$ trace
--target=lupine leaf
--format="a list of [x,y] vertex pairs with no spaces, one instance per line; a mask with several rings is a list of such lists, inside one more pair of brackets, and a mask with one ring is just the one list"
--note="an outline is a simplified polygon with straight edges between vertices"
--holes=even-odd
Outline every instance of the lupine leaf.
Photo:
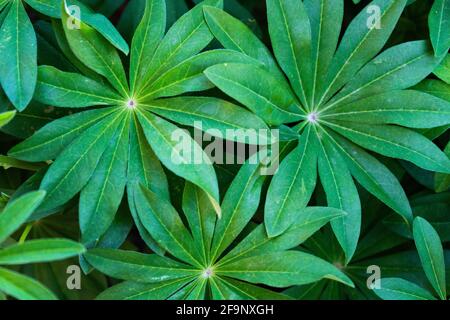
[[441,299],[446,300],[445,264],[442,245],[439,236],[432,226],[424,219],[418,216],[414,221],[413,231],[415,243],[424,269],[428,279],[438,294]]
[[447,53],[450,46],[450,0],[435,0],[430,12],[429,19],[429,24],[431,40],[437,57]]
[[0,62],[0,82],[6,94],[17,109],[21,111],[25,109],[31,100],[34,92],[37,78],[37,42],[34,30],[30,20],[20,0],[14,0],[11,4],[7,15],[0,29],[0,50],[2,53],[2,58]]
[[85,248],[80,244],[70,240],[60,239],[43,239],[39,240],[35,240],[27,241],[23,243],[9,246],[1,250],[0,251],[0,264],[5,265],[25,264],[39,262],[47,262],[66,259],[67,258],[81,254],[85,251]]

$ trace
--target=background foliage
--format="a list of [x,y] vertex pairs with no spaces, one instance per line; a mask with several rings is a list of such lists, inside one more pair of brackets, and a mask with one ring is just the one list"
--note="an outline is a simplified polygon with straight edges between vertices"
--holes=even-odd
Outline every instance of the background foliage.
[[[450,54],[450,0],[342,0],[213,0],[199,1],[165,0],[0,0],[0,299],[447,299],[450,286]],[[173,166],[170,158],[174,145],[167,139],[175,128],[192,128],[195,119],[217,130],[280,128],[284,133],[279,172],[273,177],[260,176],[258,164]],[[74,265],[82,266],[81,291],[67,287],[67,267]],[[381,7],[381,29],[367,29],[367,4]],[[79,30],[69,30],[67,21],[77,17],[62,4],[80,6]],[[367,286],[375,266],[381,269],[381,288],[373,290]]]

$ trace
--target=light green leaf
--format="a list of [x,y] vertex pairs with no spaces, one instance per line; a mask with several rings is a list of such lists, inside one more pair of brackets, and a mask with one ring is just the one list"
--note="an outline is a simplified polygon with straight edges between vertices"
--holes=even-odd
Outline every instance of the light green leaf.
[[446,58],[445,58],[439,66],[434,70],[434,74],[444,81],[448,84],[450,84],[450,54],[447,54]]
[[444,251],[439,236],[432,226],[424,219],[418,216],[414,221],[413,230],[414,239],[426,276],[441,299],[446,300],[446,290],[445,272]]
[[14,117],[16,114],[16,112],[14,111],[10,111],[6,112],[0,113],[0,128],[4,126],[10,122]]
[[450,124],[450,102],[440,99],[428,94],[418,91],[406,90],[400,91],[393,91],[375,95],[335,108],[329,111],[321,117],[328,120],[328,118],[346,121],[369,124],[395,124],[406,127],[415,128],[432,128]]
[[87,130],[61,153],[49,169],[46,174],[41,184],[40,189],[47,191],[47,196],[40,209],[52,209],[67,202],[81,190],[86,185],[98,164],[110,140],[111,140],[124,116],[123,112],[117,112],[108,116]]
[[138,111],[138,117],[143,129],[144,133],[149,143],[157,156],[161,161],[169,170],[202,188],[209,196],[215,208],[216,212],[220,215],[219,197],[218,185],[216,175],[213,166],[207,162],[207,156],[198,144],[191,137],[188,133],[165,120],[145,111]]
[[203,260],[206,265],[209,260],[209,255],[215,227],[216,223],[216,215],[213,207],[206,193],[201,190],[190,183],[186,183],[184,190],[182,202],[183,210],[187,218],[192,235],[196,245],[202,254]]
[[216,270],[217,274],[255,283],[268,285],[274,287],[283,287],[306,284],[318,281],[324,278],[338,281],[353,288],[353,282],[344,274],[335,267],[327,262],[310,254],[298,251],[285,251],[287,252],[265,254],[260,256],[256,256],[236,261],[222,266]]
[[[439,193],[448,190],[450,187],[450,174],[435,173],[435,191]],[[446,155],[450,158],[450,142],[446,147],[444,151]]]
[[101,293],[97,298],[97,300],[163,300],[167,299],[183,287],[192,281],[193,277],[186,277],[186,278],[164,281],[153,284],[147,284],[132,282],[124,282],[114,286]]
[[291,90],[285,83],[280,81],[263,68],[257,65],[232,63],[224,63],[208,68],[205,73],[209,80],[225,93],[243,104],[270,124],[277,125],[285,123],[293,122],[300,119],[304,113],[297,101],[294,94]]
[[79,218],[82,242],[85,243],[96,241],[108,230],[113,221],[124,194],[127,176],[128,149],[129,139],[129,135],[130,117],[125,117],[116,132],[115,136],[109,143],[91,178],[80,194],[79,213]]
[[309,202],[316,185],[317,175],[317,155],[316,136],[309,125],[299,139],[299,145],[283,160],[278,171],[273,178],[268,191],[265,207],[265,215],[264,219],[269,237],[276,237],[283,233],[295,222],[302,210]]
[[10,202],[4,209],[0,214],[0,244],[10,235],[20,227],[31,215],[38,207],[45,197],[46,193],[43,191],[36,191],[24,195],[19,198]]
[[401,44],[388,49],[375,58],[362,68],[355,76],[323,109],[329,109],[347,104],[357,100],[388,91],[404,89],[408,88],[417,84],[427,76],[434,70],[441,60],[435,57],[428,42],[424,41],[414,41]]
[[447,53],[450,47],[450,0],[435,0],[430,12],[429,17],[428,24],[429,22],[430,35],[433,46],[434,47],[436,56],[441,56],[446,53]]
[[130,251],[107,249],[91,249],[85,255],[86,259],[97,269],[106,274],[112,277],[125,280],[148,283],[156,283],[164,281],[182,278],[188,276],[195,276],[199,271],[170,259],[153,254],[144,254]]
[[[120,58],[115,48],[101,35],[97,31],[70,14],[69,9],[65,6],[63,7],[62,22],[64,30],[71,49],[77,58],[83,62],[88,67],[106,78],[121,95],[123,97],[127,97],[129,92],[128,86],[124,69]],[[79,23],[79,28],[73,28],[72,22]]]
[[48,289],[35,280],[8,269],[0,268],[0,290],[5,293],[17,299],[24,300],[57,300],[56,296]]
[[[331,223],[335,234],[346,256],[346,263],[349,263],[355,252],[360,233],[361,223],[361,206],[358,192],[345,162],[332,143],[326,136],[322,136],[320,143],[319,171],[321,182],[326,194],[328,205],[332,207],[340,209],[348,213],[345,217],[333,220]],[[319,134],[324,135],[321,131]]]
[[260,39],[258,39],[248,27],[244,23],[222,10],[218,8],[208,6],[204,6],[204,13],[206,21],[212,33],[224,48],[237,51],[245,54],[261,62],[270,72],[274,76],[280,81],[285,82],[285,79],[276,62],[270,52]]
[[374,157],[361,148],[342,137],[333,133],[329,133],[329,138],[333,141],[335,146],[344,158],[351,173],[360,184],[367,190],[403,217],[408,224],[412,224],[412,211],[407,197],[400,183],[393,173]]
[[446,173],[450,173],[450,161],[446,155],[435,145],[432,142],[421,135],[411,130],[397,126],[358,124],[354,122],[335,121],[326,123],[333,129],[357,144],[386,156],[402,159],[412,162],[422,168],[433,171]]
[[213,37],[205,21],[203,14],[203,5],[222,6],[222,0],[206,0],[196,6],[177,20],[173,26],[169,30],[166,35],[161,41],[152,58],[141,85],[137,89],[137,96],[141,98],[143,90],[150,85],[164,73],[181,62],[195,55],[205,48],[209,44]]
[[274,238],[268,238],[264,225],[260,225],[256,228],[234,248],[219,261],[219,265],[239,259],[257,255],[261,255],[270,252],[277,252],[290,249],[297,247],[325,225],[332,220],[347,215],[344,211],[338,209],[327,207],[310,207],[299,210],[298,218],[290,228],[286,232],[279,236]]
[[140,219],[147,230],[157,242],[163,248],[179,259],[195,266],[201,266],[200,252],[194,244],[193,238],[184,225],[179,215],[170,203],[166,200],[161,199],[153,192],[141,186],[136,192],[134,196],[135,203]]
[[338,42],[343,20],[344,10],[344,0],[338,0],[330,1],[326,0],[305,0],[304,4],[308,14],[311,25],[312,41],[312,82],[311,105],[316,105],[318,98],[316,94],[318,84],[324,81],[329,67],[337,48]]
[[16,108],[21,111],[25,109],[31,100],[34,92],[37,78],[37,42],[35,32],[21,0],[12,0],[9,11],[0,29],[0,51],[2,55],[0,62],[0,82],[6,94]]
[[167,97],[174,96],[189,92],[201,91],[213,88],[214,84],[210,82],[203,72],[207,68],[220,63],[237,63],[260,64],[258,61],[238,52],[231,50],[218,49],[204,52],[185,60],[167,71],[163,74],[151,84],[140,99],[140,101],[154,99],[161,97]]
[[228,189],[222,204],[222,218],[217,221],[213,242],[211,248],[211,258],[215,262],[220,256],[242,231],[256,212],[260,202],[261,191],[265,177],[261,175],[262,166],[258,163],[258,154],[256,154],[244,164]]
[[377,6],[380,10],[381,18],[378,25],[369,26],[371,13],[365,8],[356,16],[347,29],[332,62],[328,71],[327,81],[323,82],[318,91],[321,97],[319,105],[325,102],[337,92],[345,84],[369,61],[379,52],[386,43],[394,28],[406,4],[407,0],[374,0],[368,5]]
[[269,30],[270,35],[275,54],[280,65],[290,81],[295,92],[304,106],[308,109],[309,102],[307,97],[311,92],[311,83],[307,80],[311,79],[311,29],[308,16],[302,1],[294,0],[266,0],[267,7]]
[[123,104],[121,97],[114,91],[107,86],[94,80],[78,74],[64,72],[50,66],[41,66],[38,70],[38,81],[34,98],[41,103],[59,107],[78,108],[100,105]]
[[0,250],[0,264],[5,265],[10,265],[49,262],[66,259],[83,253],[86,249],[80,244],[71,240],[61,239],[42,239],[38,240],[33,240],[10,246]]
[[34,162],[43,161],[54,159],[74,140],[89,128],[118,109],[115,108],[106,108],[82,112],[56,120],[46,125],[31,137],[10,150],[8,154],[13,157],[21,160]]
[[399,278],[381,278],[381,288],[374,290],[374,293],[384,300],[436,300],[428,291],[417,285],[406,280]]
[[164,35],[166,27],[166,4],[164,0],[150,0],[145,2],[145,11],[141,21],[136,30],[132,40],[130,64],[130,81],[131,91],[134,95],[135,91],[135,87],[140,87],[142,78],[145,75],[157,47]]
[[[245,109],[221,99],[206,97],[184,97],[179,97],[163,99],[150,102],[145,106],[148,110],[173,121],[184,125],[191,126],[203,131],[212,133],[212,135],[217,135],[221,138],[237,141],[242,143],[259,144],[267,144],[269,129],[261,119]],[[232,130],[236,131],[240,130],[245,133],[248,129],[255,133],[256,141],[252,143],[247,141],[248,137],[244,135],[237,134],[230,138],[228,133]]]

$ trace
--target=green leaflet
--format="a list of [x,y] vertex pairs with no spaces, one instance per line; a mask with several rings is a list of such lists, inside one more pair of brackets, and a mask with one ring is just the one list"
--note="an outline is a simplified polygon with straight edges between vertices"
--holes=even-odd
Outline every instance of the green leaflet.
[[306,95],[311,92],[309,80],[311,73],[311,29],[308,16],[305,8],[303,2],[295,0],[267,0],[267,6],[269,29],[274,50],[277,59],[292,85],[297,95],[304,106],[309,109],[309,101]]
[[13,157],[19,159],[32,162],[43,161],[54,159],[73,141],[80,135],[90,127],[116,110],[115,107],[95,110],[85,111],[53,121],[45,126],[30,138],[12,148],[8,154]]
[[358,124],[353,122],[335,121],[327,123],[331,128],[357,144],[386,156],[398,158],[413,162],[415,164],[425,169],[446,173],[450,173],[450,161],[446,155],[435,145],[430,141],[421,135],[411,130],[395,126]]
[[59,107],[78,108],[100,105],[107,105],[121,103],[121,97],[115,92],[107,86],[84,76],[74,73],[67,73],[50,66],[40,66],[38,73],[38,81],[35,95],[35,99],[41,103],[54,105]]
[[31,100],[34,92],[37,76],[37,42],[33,27],[23,6],[22,1],[18,0],[14,0],[9,7],[8,13],[0,29],[0,49],[2,53],[2,58],[0,62],[0,82],[6,94],[16,108],[21,111],[25,109]]
[[353,286],[352,281],[345,275],[332,265],[314,256],[298,251],[287,251],[283,253],[271,253],[239,260],[235,262],[221,266],[217,271],[218,275],[231,276],[235,278],[253,283],[259,283],[276,287],[282,287],[305,284],[318,281],[323,278],[326,278],[338,281],[349,286]]
[[310,102],[311,106],[317,103],[318,98],[316,94],[317,86],[324,81],[329,66],[336,50],[342,25],[344,10],[344,0],[331,1],[323,0],[318,1],[314,0],[305,0],[304,4],[308,14],[311,25],[312,55],[312,79],[307,81],[312,81],[311,98]]
[[393,30],[406,4],[406,0],[373,0],[370,5],[379,6],[381,14],[381,29],[374,26],[368,29],[368,14],[366,9],[363,9],[361,13],[351,22],[345,33],[328,71],[327,81],[323,82],[318,91],[321,97],[319,105],[325,102],[341,88],[347,82],[354,76],[357,71],[376,55],[385,44]]
[[446,58],[442,61],[442,62],[434,71],[435,74],[442,80],[448,84],[450,84],[450,54],[447,54]]
[[59,239],[43,239],[41,240],[32,240],[20,244],[12,245],[0,250],[0,265],[6,265],[25,264],[39,262],[48,262],[58,260],[62,260],[83,253],[86,249],[81,245],[71,240]]
[[244,282],[236,280],[229,278],[225,279],[227,280],[216,279],[215,284],[217,291],[220,292],[220,299],[223,300],[290,300],[287,296]]
[[256,65],[248,64],[226,63],[214,66],[206,69],[205,73],[209,80],[213,82],[216,86],[228,95],[242,103],[263,119],[269,124],[278,125],[295,121],[301,119],[304,112],[297,102],[294,94],[285,83],[281,82],[267,71]]
[[157,195],[144,187],[142,187],[135,192],[134,199],[135,203],[140,219],[147,230],[163,248],[179,259],[196,266],[200,266],[201,259],[199,257],[200,253],[194,245],[192,237],[187,230],[175,209],[165,200],[158,199]]
[[167,71],[163,74],[150,85],[144,96],[140,97],[140,100],[156,99],[162,97],[169,97],[178,95],[189,92],[201,91],[213,88],[214,86],[203,73],[205,69],[219,63],[240,63],[259,64],[258,61],[238,52],[230,50],[218,49],[204,52],[185,60]]
[[9,236],[19,228],[31,215],[36,208],[40,205],[44,198],[46,194],[44,191],[37,191],[26,194],[15,200],[10,202],[4,209],[0,214],[0,244]]
[[117,130],[115,137],[111,140],[91,178],[80,194],[79,217],[80,226],[83,243],[89,243],[98,240],[108,229],[113,221],[122,199],[125,189],[127,173],[128,152],[130,116],[124,118]]
[[139,87],[142,78],[145,74],[150,62],[157,47],[164,35],[166,27],[166,5],[164,0],[151,0],[146,2],[144,15],[134,34],[131,47],[130,70],[130,82],[131,92],[135,93],[135,87]]
[[[207,193],[215,207],[216,212],[220,215],[218,186],[214,168],[205,160],[206,155],[197,143],[183,130],[179,129],[171,123],[148,112],[144,111],[139,111],[137,115],[142,126],[146,137],[155,152],[157,156],[166,167],[178,175],[199,186]],[[175,131],[176,136],[173,136]]]
[[[438,192],[442,192],[448,190],[450,187],[450,175],[448,174],[436,173],[435,176],[435,191]],[[450,158],[450,142],[446,147],[444,151],[446,155]]]
[[192,276],[179,279],[164,281],[153,284],[145,284],[134,282],[123,282],[108,289],[96,298],[99,300],[163,300],[167,299],[183,287],[192,281]]
[[252,256],[261,255],[269,252],[273,252],[295,248],[306,240],[326,224],[332,220],[347,215],[344,211],[338,209],[325,207],[310,207],[299,210],[298,218],[292,226],[281,235],[273,238],[268,238],[264,225],[258,226],[243,240],[234,248],[220,260],[220,264],[224,264],[236,260]]
[[0,113],[0,128],[4,126],[10,122],[14,117],[16,114],[16,112],[14,111],[10,111],[6,112]]
[[406,90],[394,91],[371,96],[330,110],[321,117],[324,119],[332,119],[355,122],[364,124],[396,124],[402,126],[413,128],[432,128],[447,125],[450,121],[450,103],[446,101],[418,91]]
[[437,80],[434,80],[428,79],[423,81],[414,88],[417,90],[419,90],[429,94],[433,95],[450,102],[450,84]]
[[[113,45],[127,55],[129,50],[127,43],[118,32],[110,21],[104,16],[95,12],[81,2],[76,0],[67,0],[63,1],[59,0],[26,0],[24,1],[37,11],[54,18],[61,18],[61,8],[63,4],[70,9],[72,15],[78,12],[79,9],[80,18],[83,22],[95,29]],[[78,7],[76,12],[72,7],[73,5]]]
[[433,71],[442,59],[434,57],[432,50],[426,41],[414,41],[401,44],[388,49],[383,52],[371,61],[360,70],[352,80],[347,83],[344,87],[327,105],[324,109],[329,109],[350,103],[359,99],[367,97],[387,91],[405,89],[417,84]]
[[269,237],[279,236],[283,233],[295,222],[302,210],[309,202],[316,185],[317,175],[317,144],[313,130],[309,125],[299,139],[299,145],[283,160],[277,173],[274,177],[269,188],[265,208],[265,223]]
[[217,221],[215,232],[211,248],[211,260],[216,261],[225,250],[236,238],[240,234],[254,214],[259,205],[262,186],[265,178],[262,176],[260,171],[262,167],[259,163],[253,164],[258,154],[257,154],[243,165],[227,192],[222,203],[222,215],[221,219]]
[[124,114],[121,112],[117,112],[108,116],[87,130],[59,155],[56,160],[47,172],[41,184],[40,189],[47,191],[47,197],[40,209],[52,209],[67,202],[81,190],[89,180],[98,164],[108,144],[118,128],[118,124],[122,121]]
[[405,192],[397,179],[383,164],[359,147],[342,137],[333,133],[329,133],[329,137],[333,141],[336,148],[343,156],[351,173],[362,186],[402,216],[407,223],[411,224],[413,218],[411,208]]
[[373,290],[378,296],[384,300],[435,300],[435,298],[426,290],[415,284],[400,278],[381,278],[381,288]]
[[441,299],[446,300],[445,264],[442,245],[438,234],[426,220],[418,216],[414,221],[413,230],[414,240],[424,269],[428,279],[438,294]]
[[189,276],[193,276],[200,272],[191,267],[174,261],[170,259],[153,254],[151,255],[129,251],[106,249],[92,249],[85,255],[88,261],[96,268],[104,273],[116,278],[131,281],[150,283],[159,283],[157,282],[182,278]]
[[0,268],[0,290],[10,296],[23,300],[56,300],[56,298],[52,292],[35,280],[31,278],[22,275],[16,272],[8,270],[9,269]]
[[146,94],[148,86],[152,84],[155,80],[165,72],[186,59],[198,53],[206,47],[213,38],[204,20],[203,13],[203,5],[222,6],[222,0],[205,0],[185,14],[171,27],[159,44],[150,62],[143,79],[142,84],[137,90],[138,97]]
[[197,188],[192,184],[186,183],[184,190],[183,197],[182,206],[190,227],[194,241],[200,252],[202,253],[203,261],[206,265],[210,258],[209,253],[214,233],[216,221],[216,217],[214,209],[206,193]]
[[[329,206],[340,209],[348,213],[347,216],[332,221],[333,230],[341,246],[345,253],[347,263],[350,261],[355,252],[360,233],[361,221],[361,206],[358,192],[344,161],[336,149],[326,137],[322,136],[320,144],[319,171],[320,178],[327,197],[327,202]],[[317,135],[324,135],[321,131]]]
[[[106,78],[111,84],[123,97],[127,97],[129,91],[125,73],[122,63],[118,54],[114,47],[101,35],[97,31],[71,15],[66,6],[63,7],[62,22],[64,31],[71,49],[77,58],[81,60],[88,67]],[[79,28],[75,28],[72,23],[79,23]]]
[[[177,97],[151,101],[148,105],[144,105],[148,110],[166,118],[181,124],[194,127],[200,130],[211,132],[213,135],[217,135],[221,138],[246,143],[248,138],[244,135],[241,136],[237,134],[229,138],[227,132],[233,130],[240,130],[244,132],[247,130],[258,130],[254,137],[257,139],[256,144],[267,144],[267,133],[269,129],[261,119],[244,109],[224,100],[206,97]],[[264,129],[266,134],[262,133]]]
[[270,72],[272,74],[280,80],[286,81],[273,57],[270,52],[266,47],[251,31],[244,23],[218,8],[208,6],[204,6],[204,13],[206,21],[211,31],[215,37],[222,45],[225,48],[237,51],[245,54],[261,62]]
[[450,45],[450,0],[435,0],[430,12],[428,21],[429,25],[430,33],[431,40],[435,51],[436,56],[440,56],[448,52]]

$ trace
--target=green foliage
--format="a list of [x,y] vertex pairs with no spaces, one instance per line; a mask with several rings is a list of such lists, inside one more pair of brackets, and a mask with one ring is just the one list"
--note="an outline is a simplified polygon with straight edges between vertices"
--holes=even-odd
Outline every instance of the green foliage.
[[[450,287],[450,1],[444,0],[85,0],[0,0],[0,299],[224,300],[321,299],[447,300]],[[71,269],[81,267],[81,290],[70,290],[68,283]],[[267,161],[279,164],[275,173],[266,175]],[[247,132],[257,132],[258,142],[248,140]],[[222,156],[227,164],[215,161]],[[273,133],[269,139],[261,132]]]
[[[309,201],[316,185],[316,166],[330,206],[344,210],[348,215],[332,223],[333,229],[346,255],[346,263],[350,261],[355,251],[360,233],[361,213],[357,190],[352,178],[402,216],[407,224],[411,224],[412,216],[407,198],[398,181],[389,169],[364,149],[389,157],[407,160],[424,169],[444,173],[450,172],[450,162],[447,156],[427,138],[408,128],[426,129],[449,125],[450,106],[448,102],[417,91],[405,90],[421,81],[439,65],[443,57],[435,57],[425,41],[414,41],[394,46],[377,55],[390,36],[405,6],[407,1],[372,1],[381,11],[381,28],[367,28],[367,13],[364,9],[350,24],[338,46],[338,40],[343,14],[343,1],[291,1],[269,0],[267,4],[269,30],[276,59],[288,80],[284,80],[280,70],[273,68],[274,59],[256,38],[243,47],[234,45],[242,41],[244,25],[220,9],[205,7],[206,20],[213,33],[224,47],[246,53],[259,60],[264,66],[232,64],[228,63],[208,68],[205,73],[218,88],[256,113],[271,125],[297,124],[298,146],[281,164],[280,170],[272,181],[266,202],[265,215],[268,234],[277,237],[292,224]],[[256,56],[256,52],[265,52],[264,56]],[[260,108],[263,99],[267,108]],[[253,38],[248,32],[246,37]]]

